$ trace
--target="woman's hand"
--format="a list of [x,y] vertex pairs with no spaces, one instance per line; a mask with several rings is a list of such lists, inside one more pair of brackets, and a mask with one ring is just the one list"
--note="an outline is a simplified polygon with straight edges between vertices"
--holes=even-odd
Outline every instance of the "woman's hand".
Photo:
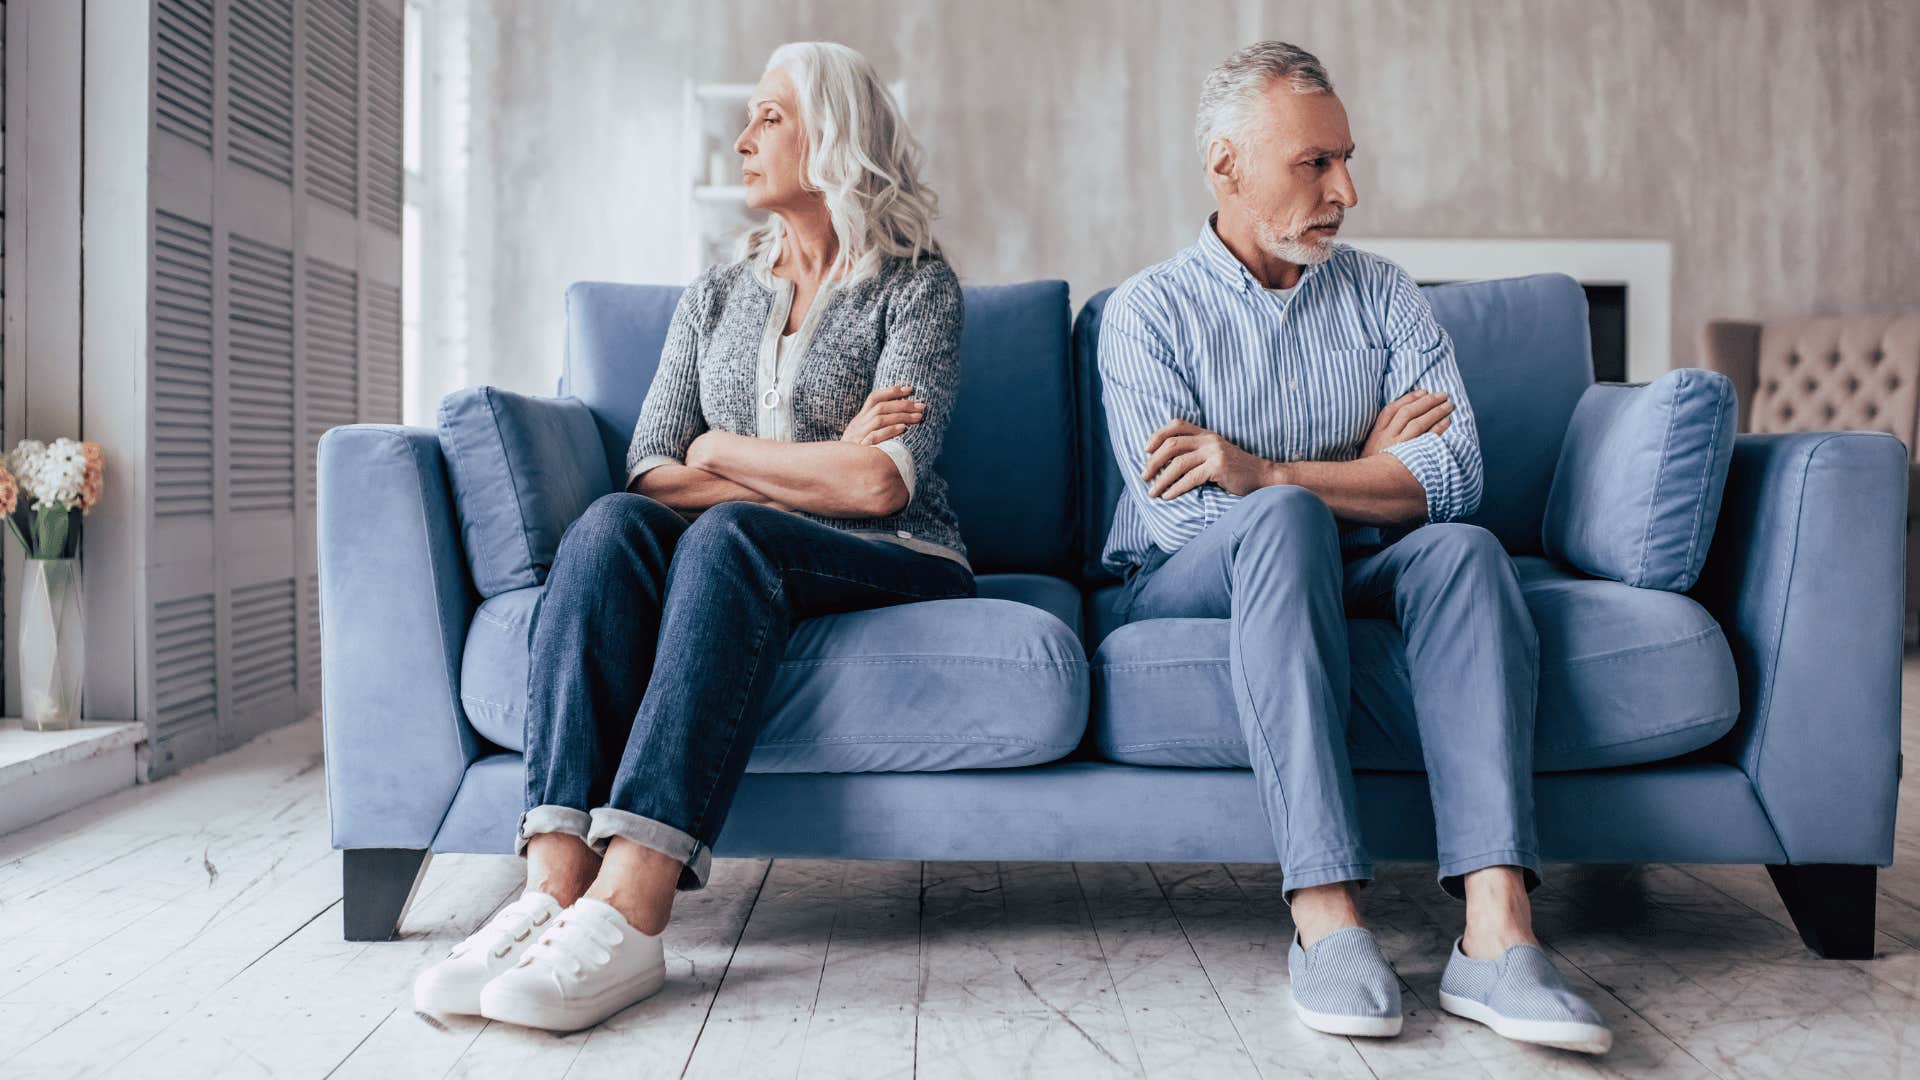
[[1370,456],[1390,446],[1413,439],[1429,431],[1441,433],[1448,429],[1453,406],[1445,394],[1415,389],[1389,403],[1378,416],[1361,452],[1362,457]]
[[841,436],[841,441],[864,445],[875,445],[902,434],[910,425],[919,423],[925,416],[925,403],[910,399],[911,386],[890,386],[877,389],[868,395],[861,409],[851,421]]

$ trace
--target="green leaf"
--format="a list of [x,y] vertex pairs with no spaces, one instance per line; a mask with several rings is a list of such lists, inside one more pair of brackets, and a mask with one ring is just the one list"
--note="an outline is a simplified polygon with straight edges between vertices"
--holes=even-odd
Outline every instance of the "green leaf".
[[35,510],[33,532],[34,542],[29,557],[44,559],[52,559],[68,557],[65,550],[69,529],[69,519],[70,511],[57,505],[48,505]]

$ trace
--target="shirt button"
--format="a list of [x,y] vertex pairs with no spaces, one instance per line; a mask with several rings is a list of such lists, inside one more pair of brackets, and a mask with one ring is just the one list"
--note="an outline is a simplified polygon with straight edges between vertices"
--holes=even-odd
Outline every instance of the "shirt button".
[[1288,384],[1290,389],[1298,389],[1298,379],[1290,379]]
[[896,535],[901,538],[911,538],[911,533],[906,530],[897,530]]

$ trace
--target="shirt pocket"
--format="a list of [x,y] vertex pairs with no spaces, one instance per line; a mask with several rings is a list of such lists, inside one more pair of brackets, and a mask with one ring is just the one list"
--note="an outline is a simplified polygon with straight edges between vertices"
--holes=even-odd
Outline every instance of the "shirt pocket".
[[1387,372],[1393,350],[1382,347],[1351,346],[1321,351],[1312,362],[1309,373],[1314,379],[1315,391],[1303,400],[1309,414],[1315,417],[1314,450],[1333,459],[1359,453],[1385,402]]

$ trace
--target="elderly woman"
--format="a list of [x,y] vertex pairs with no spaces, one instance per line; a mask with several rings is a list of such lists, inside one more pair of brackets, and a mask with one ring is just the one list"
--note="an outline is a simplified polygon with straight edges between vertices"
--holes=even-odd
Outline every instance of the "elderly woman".
[[935,464],[956,387],[962,292],[929,231],[937,200],[919,179],[920,152],[885,88],[861,54],[838,44],[800,43],[776,49],[749,102],[746,128],[736,141],[749,205],[771,212],[767,223],[746,236],[739,261],[705,272],[682,294],[628,452],[626,491],[599,498],[562,538],[534,623],[526,736],[527,798],[516,847],[528,858],[527,891],[416,981],[416,1005],[559,1031],[586,1028],[657,991],[664,980],[662,939],[676,890],[704,887],[712,851],[759,730],[769,687],[794,623],[808,617],[916,601],[975,596],[975,582]]

